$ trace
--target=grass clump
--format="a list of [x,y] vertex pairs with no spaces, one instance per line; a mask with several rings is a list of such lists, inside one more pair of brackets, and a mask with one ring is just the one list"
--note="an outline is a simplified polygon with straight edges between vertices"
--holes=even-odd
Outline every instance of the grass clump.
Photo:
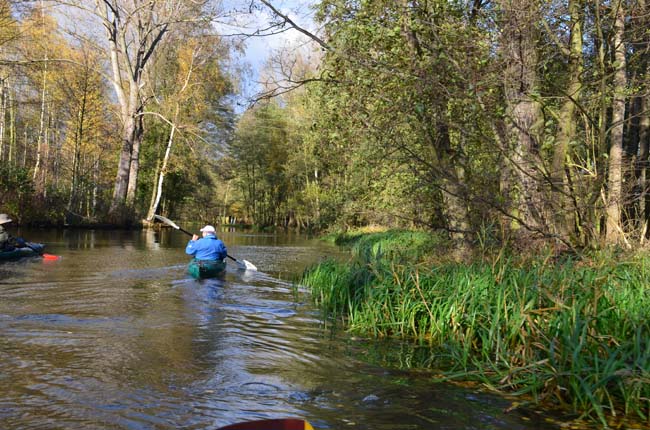
[[456,378],[480,380],[496,389],[529,395],[537,401],[553,401],[606,423],[607,418],[618,414],[633,415],[646,420],[650,419],[650,257],[636,256],[624,261],[609,260],[603,257],[592,259],[568,259],[551,263],[542,260],[520,263],[505,258],[495,263],[481,262],[465,265],[450,262],[433,268],[405,263],[404,255],[418,255],[426,246],[412,253],[407,250],[388,252],[383,244],[392,243],[381,236],[375,238],[355,238],[358,257],[348,264],[325,262],[305,272],[302,283],[311,287],[316,302],[332,317],[345,321],[349,329],[356,333],[419,339],[430,344],[451,363],[447,374]]
[[349,248],[353,256],[366,261],[387,260],[405,262],[421,261],[429,256],[437,253],[448,245],[447,239],[440,235],[422,231],[396,230],[384,230],[377,227],[338,234],[329,235],[325,239],[341,247]]

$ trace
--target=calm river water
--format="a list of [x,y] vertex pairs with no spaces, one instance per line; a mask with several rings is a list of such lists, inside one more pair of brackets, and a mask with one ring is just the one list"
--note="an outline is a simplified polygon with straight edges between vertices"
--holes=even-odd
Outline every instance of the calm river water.
[[558,428],[532,411],[503,412],[511,402],[494,395],[430,381],[428,370],[411,367],[427,352],[405,344],[360,340],[327,328],[304,290],[294,289],[290,280],[306,266],[337,251],[330,246],[298,236],[220,232],[233,257],[247,259],[256,265],[260,272],[240,272],[231,263],[223,279],[196,281],[186,275],[185,235],[176,231],[64,231],[24,230],[20,233],[31,241],[47,243],[47,252],[62,256],[54,263],[36,258],[0,264],[0,429],[213,429],[235,422],[262,418],[299,417],[322,429],[553,429]]

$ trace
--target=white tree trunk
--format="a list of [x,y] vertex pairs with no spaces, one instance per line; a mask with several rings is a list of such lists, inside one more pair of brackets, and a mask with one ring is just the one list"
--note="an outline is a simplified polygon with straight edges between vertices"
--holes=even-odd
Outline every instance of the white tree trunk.
[[168,162],[171,152],[176,127],[173,123],[172,126],[161,168],[159,173],[156,190],[156,196],[154,201],[150,207],[147,216],[147,220],[151,221],[154,217],[158,208],[162,194],[163,190],[163,183],[167,168]]

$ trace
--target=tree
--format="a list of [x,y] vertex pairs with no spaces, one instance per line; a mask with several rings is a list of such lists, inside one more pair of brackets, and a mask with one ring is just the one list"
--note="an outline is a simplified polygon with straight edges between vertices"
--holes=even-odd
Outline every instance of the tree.
[[[572,196],[573,192],[570,184],[575,183],[575,177],[572,166],[574,162],[570,150],[572,143],[576,140],[577,126],[576,110],[580,105],[583,86],[583,40],[584,10],[585,6],[583,0],[569,0],[568,5],[569,27],[568,48],[563,41],[558,41],[559,49],[566,59],[567,65],[567,78],[565,88],[561,89],[564,95],[558,115],[558,124],[551,168],[551,176],[554,190],[558,195],[558,204],[554,207],[556,231],[558,235],[568,238],[577,224],[578,215],[575,208],[571,208]],[[556,33],[549,29],[549,33],[554,37]]]
[[621,217],[623,206],[623,192],[622,188],[623,178],[623,147],[626,100],[627,75],[626,64],[626,46],[624,38],[626,14],[625,1],[617,0],[612,3],[612,10],[614,25],[613,32],[614,76],[613,89],[614,97],[612,107],[612,127],[609,157],[607,205],[607,212],[606,241],[610,244],[620,244],[624,238],[621,223]]
[[184,22],[209,20],[211,16],[205,8],[207,1],[195,1],[173,0],[150,2],[135,0],[122,1],[108,0],[99,1],[93,6],[89,1],[79,0],[75,4],[78,8],[100,22],[104,29],[106,40],[106,57],[110,62],[110,79],[118,102],[122,141],[110,212],[115,220],[125,221],[133,209],[137,189],[140,158],[140,151],[144,130],[144,122],[143,115],[147,102],[142,90],[149,79],[147,69],[157,51],[163,46],[166,35]]
[[237,162],[239,187],[242,191],[247,213],[251,216],[254,223],[262,227],[280,225],[282,216],[285,212],[287,199],[288,181],[284,167],[284,163],[288,156],[286,143],[287,139],[287,127],[285,114],[274,102],[267,102],[246,112],[239,122],[235,138],[231,146],[231,155]]
[[66,63],[63,68],[63,75],[57,82],[54,95],[57,101],[57,106],[61,106],[59,114],[67,131],[59,156],[64,160],[61,164],[65,170],[66,183],[69,188],[66,209],[72,217],[84,217],[90,220],[96,220],[98,213],[98,202],[97,196],[99,189],[107,186],[106,169],[100,169],[106,162],[105,157],[117,146],[116,138],[108,137],[117,130],[109,126],[110,118],[105,109],[109,104],[103,79],[96,69],[96,65],[99,60],[95,51],[87,45],[79,45],[68,54],[73,63]]
[[[474,43],[478,39],[491,37],[471,20],[476,13],[466,14],[465,9],[442,2],[423,4],[408,1],[364,3],[360,5],[347,5],[332,1],[322,3],[321,17],[326,23],[328,50],[323,67],[330,79],[322,84],[322,109],[315,132],[330,131],[337,142],[329,142],[331,160],[343,155],[342,167],[337,168],[342,177],[337,186],[358,192],[348,195],[342,191],[341,200],[357,200],[367,208],[359,221],[384,218],[388,214],[394,223],[423,225],[446,229],[462,250],[469,237],[471,227],[470,202],[476,200],[471,183],[489,166],[478,156],[476,165],[470,158],[474,152],[491,157],[494,151],[480,150],[474,139],[482,135],[494,133],[488,128],[489,97],[483,95],[482,104],[476,97],[477,90],[485,87],[492,76],[482,57],[490,45]],[[366,180],[376,185],[354,189],[359,166],[363,169]],[[336,170],[328,170],[326,175],[337,175]],[[487,193],[480,198],[485,202],[490,198]]]
[[163,193],[163,182],[169,168],[171,152],[177,132],[185,134],[185,139],[191,142],[195,136],[207,135],[206,125],[223,127],[222,118],[218,112],[223,112],[222,100],[231,92],[231,83],[223,73],[222,64],[227,57],[228,48],[218,37],[199,37],[185,36],[183,44],[178,44],[178,48],[161,57],[157,66],[167,72],[161,71],[160,76],[164,76],[168,79],[161,79],[153,88],[160,110],[159,115],[170,129],[161,161],[146,218],[150,221],[158,209]]
[[537,75],[538,59],[537,45],[539,37],[536,24],[540,11],[539,3],[535,1],[521,0],[502,0],[498,2],[500,10],[502,39],[500,55],[505,66],[503,83],[506,108],[507,140],[506,156],[509,161],[503,190],[509,197],[513,204],[514,216],[518,224],[530,231],[538,233],[547,231],[549,224],[544,206],[545,201],[540,185],[546,173],[541,170],[544,164],[540,156],[540,143],[542,139],[543,124],[539,99],[539,79]]

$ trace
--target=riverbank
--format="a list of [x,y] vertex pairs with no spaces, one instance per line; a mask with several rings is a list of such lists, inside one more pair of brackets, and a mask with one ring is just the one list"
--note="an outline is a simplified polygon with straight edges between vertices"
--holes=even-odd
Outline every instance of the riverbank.
[[387,231],[339,236],[331,240],[351,248],[354,257],[349,263],[323,262],[304,273],[302,283],[311,287],[314,299],[330,318],[343,322],[350,331],[358,334],[412,338],[431,345],[437,352],[435,361],[445,367],[448,378],[478,381],[496,390],[525,395],[534,401],[562,407],[605,424],[613,417],[627,416],[635,419],[648,420],[650,408],[650,257],[644,253],[627,255],[597,254],[557,258],[541,257],[528,260],[512,256],[461,264],[434,257],[434,247],[446,250],[444,240],[422,233]]

